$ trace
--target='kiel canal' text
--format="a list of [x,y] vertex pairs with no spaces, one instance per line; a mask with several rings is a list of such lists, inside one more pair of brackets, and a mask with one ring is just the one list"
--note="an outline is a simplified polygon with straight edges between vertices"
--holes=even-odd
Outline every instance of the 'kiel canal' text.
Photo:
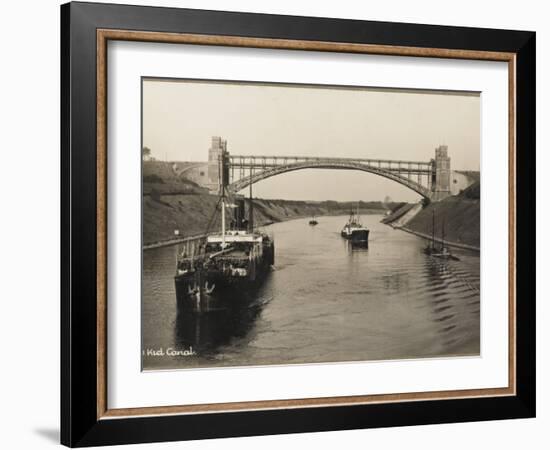
[[161,356],[193,356],[197,353],[194,351],[192,345],[187,349],[182,349],[180,350],[169,347],[165,350],[164,348],[152,349],[146,349],[142,351],[143,356],[154,356],[152,357]]

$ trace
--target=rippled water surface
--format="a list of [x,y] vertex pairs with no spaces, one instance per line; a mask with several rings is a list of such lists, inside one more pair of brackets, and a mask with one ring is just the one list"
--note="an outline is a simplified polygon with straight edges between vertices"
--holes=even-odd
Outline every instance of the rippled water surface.
[[173,279],[177,246],[144,251],[143,256],[142,342],[143,369],[279,364],[415,358],[441,356],[478,355],[480,346],[480,309],[479,254],[454,249],[461,261],[444,261],[423,254],[424,240],[380,223],[381,215],[363,216],[363,223],[371,229],[369,250],[351,250],[338,233],[348,217],[320,217],[317,227],[309,227],[307,219],[294,220],[265,227],[274,236],[276,249],[275,266],[254,298],[231,311],[194,315],[178,313]]

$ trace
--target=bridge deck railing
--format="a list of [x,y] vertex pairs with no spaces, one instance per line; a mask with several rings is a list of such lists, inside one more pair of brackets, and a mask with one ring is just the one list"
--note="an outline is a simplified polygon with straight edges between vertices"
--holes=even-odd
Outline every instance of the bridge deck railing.
[[322,160],[333,161],[340,160],[347,161],[370,162],[396,163],[407,164],[416,164],[429,166],[433,165],[431,161],[394,160],[375,158],[362,158],[340,157],[323,157],[301,156],[294,156],[250,155],[234,155],[232,154],[228,156],[230,161],[235,160],[270,160],[275,161],[292,160],[309,161]]

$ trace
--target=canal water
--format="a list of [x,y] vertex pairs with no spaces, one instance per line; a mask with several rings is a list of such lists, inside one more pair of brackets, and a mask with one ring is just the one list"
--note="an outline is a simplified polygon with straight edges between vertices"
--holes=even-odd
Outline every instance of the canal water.
[[480,350],[480,262],[478,253],[461,250],[452,251],[460,261],[446,261],[425,255],[422,250],[427,241],[380,223],[381,215],[364,215],[361,220],[370,230],[369,249],[353,250],[339,233],[348,218],[344,216],[318,217],[319,223],[315,228],[308,225],[308,219],[298,219],[265,227],[265,231],[273,235],[276,249],[275,266],[251,301],[229,312],[210,313],[197,316],[178,312],[173,281],[177,246],[143,251],[142,346],[142,366],[144,370],[159,369],[399,359],[478,355]]

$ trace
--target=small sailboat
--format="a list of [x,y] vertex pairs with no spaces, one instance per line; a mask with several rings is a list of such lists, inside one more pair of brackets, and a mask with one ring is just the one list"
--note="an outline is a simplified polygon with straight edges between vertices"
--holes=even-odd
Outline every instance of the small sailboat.
[[309,225],[314,226],[318,224],[318,222],[315,217],[316,216],[312,216],[312,217],[309,221]]
[[445,245],[445,223],[442,219],[442,231],[440,244],[436,246],[435,231],[435,209],[432,212],[432,237],[430,242],[424,249],[424,253],[430,256],[440,258],[454,260],[458,261],[460,259],[453,255],[450,250],[448,246]]

